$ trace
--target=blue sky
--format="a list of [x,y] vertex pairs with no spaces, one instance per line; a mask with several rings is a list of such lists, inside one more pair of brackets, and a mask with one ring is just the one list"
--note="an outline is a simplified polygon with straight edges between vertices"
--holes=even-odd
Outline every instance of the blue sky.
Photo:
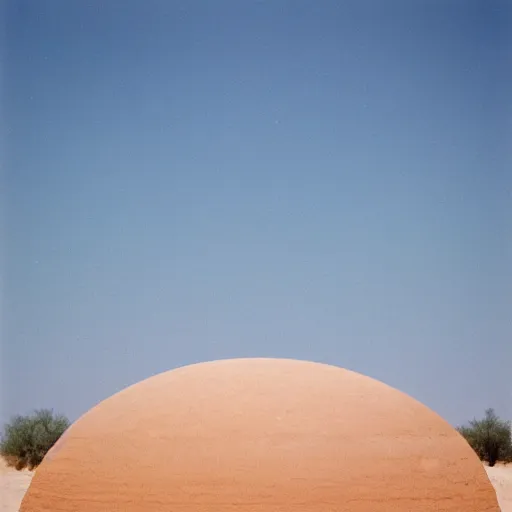
[[5,6],[2,109],[4,143],[2,201],[4,216],[2,310],[2,419],[45,406],[76,418],[91,406],[126,386],[161,371],[197,361],[243,356],[271,356],[314,360],[347,367],[387,382],[421,400],[456,425],[493,406],[503,417],[512,418],[510,381],[512,284],[511,107],[512,4],[505,1],[314,2],[310,1],[126,1],[10,0]]

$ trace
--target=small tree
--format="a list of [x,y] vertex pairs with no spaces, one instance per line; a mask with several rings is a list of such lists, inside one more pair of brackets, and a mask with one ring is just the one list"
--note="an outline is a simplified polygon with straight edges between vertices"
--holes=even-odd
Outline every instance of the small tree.
[[0,443],[0,453],[8,464],[19,470],[26,468],[32,470],[40,464],[46,454],[69,426],[69,421],[65,416],[59,415],[55,416],[51,410],[37,410],[30,416],[16,416],[5,426],[5,430]]
[[508,460],[512,454],[512,448],[511,427],[510,423],[500,419],[495,413],[493,409],[489,409],[485,411],[485,417],[480,420],[474,420],[470,421],[468,426],[459,427],[458,430],[482,460],[488,462],[489,466],[494,466],[498,460]]

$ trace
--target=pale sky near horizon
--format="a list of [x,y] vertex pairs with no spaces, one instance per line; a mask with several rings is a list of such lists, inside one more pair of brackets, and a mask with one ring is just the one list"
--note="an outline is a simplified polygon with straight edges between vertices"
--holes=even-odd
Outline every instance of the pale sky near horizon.
[[287,357],[332,363],[375,377],[419,399],[455,425],[493,408],[502,416],[512,420],[511,364],[512,304],[512,178],[511,173],[512,3],[504,0],[294,1],[50,0],[6,0],[2,67],[3,207],[1,346],[2,420],[46,406],[75,419],[99,401],[130,384],[165,370],[204,360],[248,356]]

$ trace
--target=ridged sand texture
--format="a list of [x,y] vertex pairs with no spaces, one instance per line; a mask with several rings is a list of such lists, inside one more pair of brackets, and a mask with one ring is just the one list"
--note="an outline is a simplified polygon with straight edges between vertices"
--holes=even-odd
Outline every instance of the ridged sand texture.
[[21,512],[339,512],[499,512],[496,495],[478,458],[454,429],[432,411],[406,395],[372,379],[336,367],[300,361],[267,359],[240,359],[198,364],[161,374],[130,387],[99,404],[77,421],[51,450],[36,473],[21,506]]

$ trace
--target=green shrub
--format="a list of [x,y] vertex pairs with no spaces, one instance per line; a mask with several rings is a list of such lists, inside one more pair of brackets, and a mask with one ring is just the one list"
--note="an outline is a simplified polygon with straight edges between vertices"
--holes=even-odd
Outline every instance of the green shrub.
[[39,410],[28,416],[16,416],[5,426],[5,430],[0,443],[0,453],[8,464],[19,470],[26,468],[32,470],[40,464],[46,454],[61,436],[70,424],[67,418],[61,415],[54,415],[51,410]]
[[489,466],[493,466],[499,461],[508,461],[512,459],[512,449],[511,426],[509,422],[500,419],[495,413],[493,409],[487,409],[483,419],[470,421],[468,426],[459,427],[458,430],[482,460],[488,462]]

